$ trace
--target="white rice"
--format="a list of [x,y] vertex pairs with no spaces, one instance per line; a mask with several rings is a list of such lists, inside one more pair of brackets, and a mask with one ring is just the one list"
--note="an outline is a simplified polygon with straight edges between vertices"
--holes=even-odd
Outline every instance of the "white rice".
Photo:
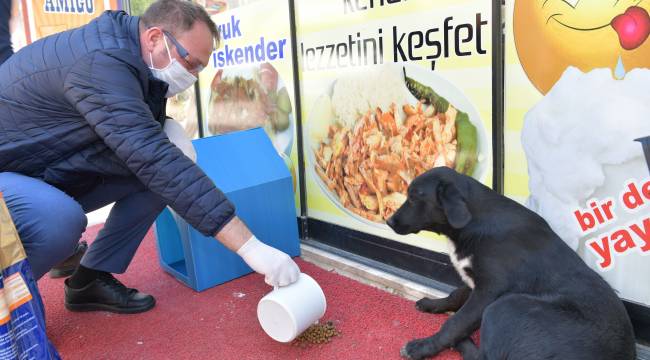
[[332,96],[332,105],[334,113],[342,124],[352,127],[358,118],[369,110],[373,110],[378,107],[385,111],[394,102],[401,113],[401,106],[407,102],[408,90],[405,85],[401,68],[387,65],[380,67],[358,69],[352,74],[339,78],[335,83]]

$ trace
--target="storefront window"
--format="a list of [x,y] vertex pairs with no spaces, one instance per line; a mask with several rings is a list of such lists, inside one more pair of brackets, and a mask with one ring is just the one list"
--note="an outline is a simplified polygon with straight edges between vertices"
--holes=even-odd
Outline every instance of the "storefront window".
[[[646,41],[650,4],[642,2],[618,1],[613,4],[598,2],[571,7],[559,1],[541,3],[525,0],[508,0],[507,4],[506,41],[505,191],[507,195],[523,203],[546,219],[553,230],[625,299],[650,306],[650,283],[646,278],[650,274],[649,247],[647,239],[650,229],[647,204],[650,200],[650,178],[642,144],[638,139],[650,136],[647,85],[650,81],[650,41]],[[626,27],[636,22],[637,15],[641,26]]]
[[222,39],[220,47],[213,52],[210,64],[200,75],[199,79],[203,117],[203,131],[206,136],[216,135],[258,127],[263,128],[280,156],[288,167],[293,177],[297,210],[300,208],[297,165],[298,159],[297,120],[295,112],[293,58],[291,43],[289,4],[287,0],[221,1],[202,0],[198,3],[203,4],[220,31]]
[[408,184],[417,176],[434,167],[446,166],[471,176],[488,185],[492,185],[492,23],[490,1],[465,1],[462,6],[453,1],[436,2],[435,6],[425,1],[382,3],[366,6],[356,2],[330,2],[315,0],[304,0],[296,3],[299,70],[301,78],[301,95],[308,216],[331,224],[432,251],[447,253],[445,238],[426,232],[408,236],[398,235],[386,225],[386,221],[405,201]]

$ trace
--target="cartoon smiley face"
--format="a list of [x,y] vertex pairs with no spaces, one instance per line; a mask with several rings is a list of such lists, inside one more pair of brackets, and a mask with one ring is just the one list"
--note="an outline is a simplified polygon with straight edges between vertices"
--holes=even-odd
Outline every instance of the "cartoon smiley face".
[[626,70],[650,67],[650,43],[647,39],[650,29],[650,0],[516,0],[514,12],[514,33],[516,49],[521,63],[529,79],[541,93],[545,94],[557,81],[568,66],[574,66],[586,72],[596,68],[610,68],[614,70],[620,57]]

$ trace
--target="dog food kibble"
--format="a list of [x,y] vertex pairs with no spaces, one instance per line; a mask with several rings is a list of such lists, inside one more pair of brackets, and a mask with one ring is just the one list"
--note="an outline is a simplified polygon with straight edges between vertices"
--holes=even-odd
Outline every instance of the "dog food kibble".
[[294,345],[304,347],[308,345],[318,344],[329,343],[333,337],[338,336],[342,333],[336,329],[332,321],[329,321],[323,324],[317,324],[313,325],[295,339],[293,343]]

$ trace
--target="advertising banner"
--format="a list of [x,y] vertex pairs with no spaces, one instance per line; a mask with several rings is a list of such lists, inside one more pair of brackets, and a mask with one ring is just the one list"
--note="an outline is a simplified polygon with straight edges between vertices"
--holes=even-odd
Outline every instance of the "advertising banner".
[[118,0],[21,0],[23,7],[28,15],[28,43],[32,42],[49,35],[87,24],[89,21],[98,16],[105,10],[113,10],[118,9]]
[[650,43],[647,39],[650,32],[650,3],[628,0],[612,2],[592,1],[546,1],[508,0],[506,21],[505,186],[505,194],[523,203],[546,219],[552,228],[594,269],[608,281],[623,298],[645,304],[650,304],[650,201],[650,173],[643,142],[650,140]]
[[470,0],[433,2],[425,0],[395,1],[333,1],[304,0],[296,2],[298,54],[299,60],[308,216],[359,231],[439,252],[447,252],[446,241],[428,232],[401,237],[390,230],[384,221],[406,200],[406,189],[413,178],[434,167],[447,166],[474,177],[485,184],[492,184],[492,2]]
[[208,136],[257,127],[263,127],[280,155],[285,161],[293,177],[296,203],[299,210],[300,206],[297,178],[297,121],[294,108],[294,86],[289,7],[288,0],[238,1],[222,1],[200,0],[218,27],[222,38],[220,46],[213,52],[209,67],[200,72],[199,82],[203,115],[204,135]]

